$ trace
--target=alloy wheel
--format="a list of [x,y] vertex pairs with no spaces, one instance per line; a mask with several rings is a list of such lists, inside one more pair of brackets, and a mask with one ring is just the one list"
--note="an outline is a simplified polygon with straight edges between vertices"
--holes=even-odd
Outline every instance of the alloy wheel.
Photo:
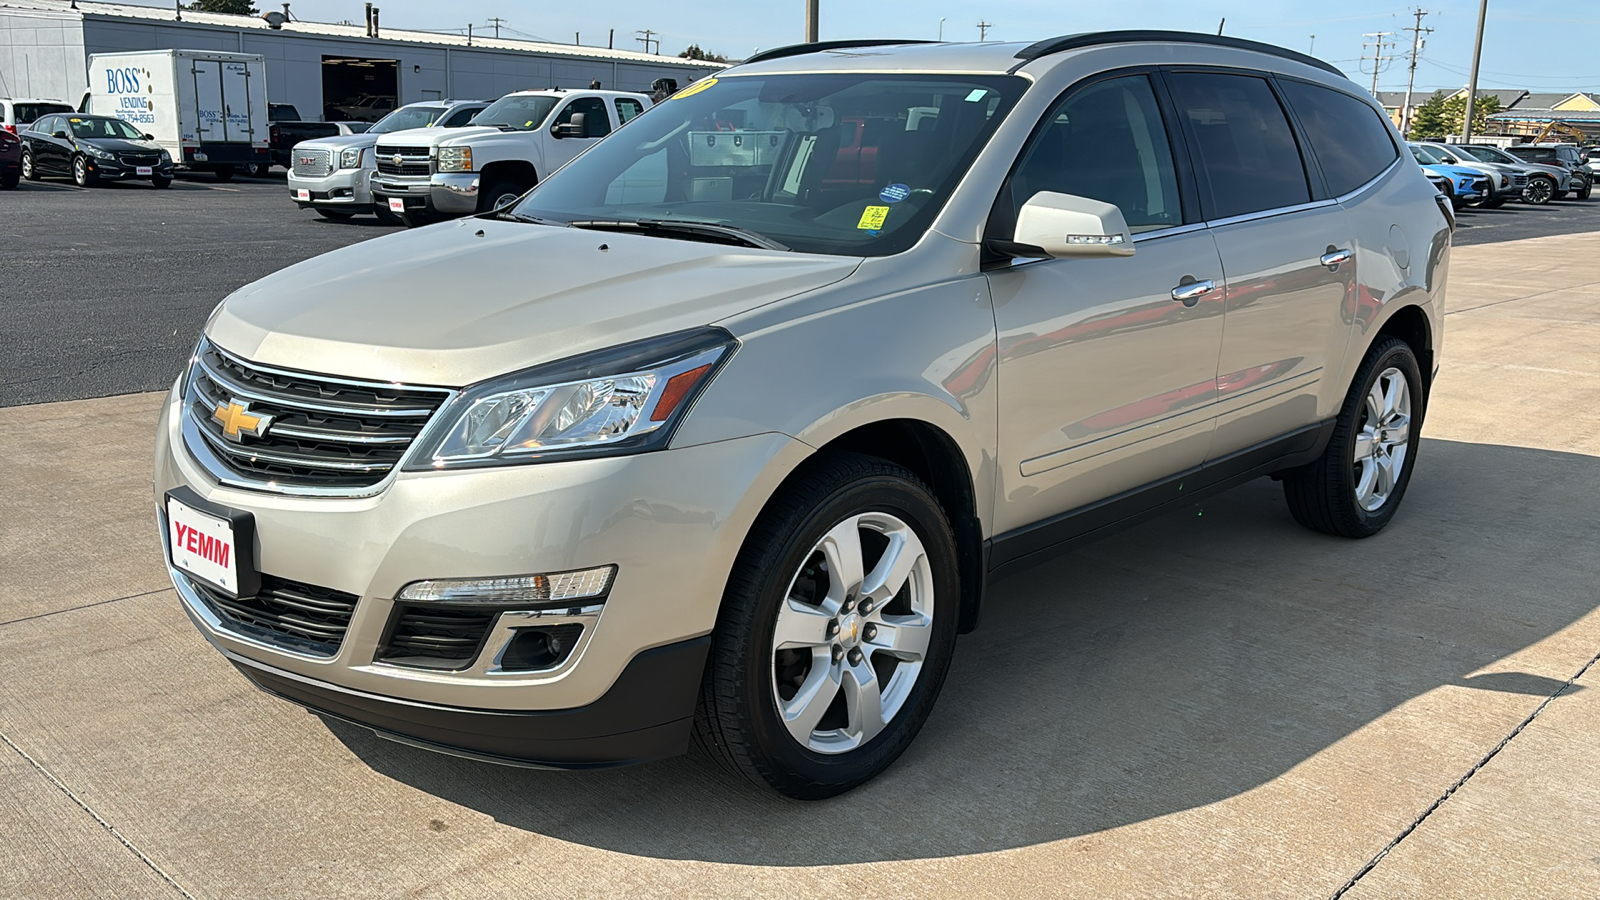
[[21,160],[22,176],[29,180],[35,180],[35,174],[33,158],[31,153],[24,153]]
[[1370,514],[1381,509],[1393,493],[1405,465],[1409,444],[1412,405],[1408,381],[1399,368],[1389,367],[1380,374],[1365,397],[1353,453],[1356,503],[1359,507]]
[[1525,199],[1532,203],[1541,205],[1550,202],[1554,195],[1554,185],[1552,181],[1546,178],[1537,178],[1530,181],[1524,192]]
[[79,186],[86,186],[88,177],[85,159],[81,156],[74,158],[73,165],[73,176],[75,184]]
[[934,592],[930,559],[915,531],[898,517],[884,512],[867,512],[851,517],[833,527],[817,543],[792,579],[775,621],[772,644],[771,685],[780,718],[796,742],[816,753],[837,754],[852,751],[871,741],[901,712],[921,673],[933,634]]

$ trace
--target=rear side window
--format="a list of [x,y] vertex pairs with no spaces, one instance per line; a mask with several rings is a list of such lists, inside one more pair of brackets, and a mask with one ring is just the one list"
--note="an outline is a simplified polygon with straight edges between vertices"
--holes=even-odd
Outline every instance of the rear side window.
[[1311,197],[1304,166],[1287,117],[1267,82],[1260,77],[1209,73],[1175,73],[1169,76],[1173,97],[1193,136],[1195,162],[1201,173],[1203,190],[1208,188],[1207,219],[1217,219],[1308,203]]
[[1011,223],[1022,205],[1036,193],[1047,191],[1081,196],[1112,203],[1120,208],[1133,234],[1183,224],[1174,158],[1163,121],[1148,77],[1140,75],[1109,80],[1075,92],[1050,112],[1010,182]]
[[461,127],[468,123],[476,114],[482,110],[482,107],[464,107],[450,114],[448,118],[442,123],[442,127],[449,128]]
[[643,106],[640,101],[629,98],[616,98],[615,104],[619,122],[624,124],[634,117],[643,112]]
[[1299,119],[1313,154],[1320,165],[1330,191],[1335,196],[1346,194],[1362,186],[1383,172],[1397,157],[1397,151],[1386,123],[1374,109],[1364,102],[1339,91],[1295,81],[1282,81],[1280,86]]

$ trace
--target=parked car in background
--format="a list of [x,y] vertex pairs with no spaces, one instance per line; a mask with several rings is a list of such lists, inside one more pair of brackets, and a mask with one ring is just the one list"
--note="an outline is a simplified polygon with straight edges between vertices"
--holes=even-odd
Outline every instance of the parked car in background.
[[1474,144],[1470,145],[1448,145],[1451,150],[1486,163],[1521,166],[1527,173],[1529,182],[1523,193],[1523,201],[1539,204],[1547,203],[1558,195],[1558,185],[1571,178],[1560,166],[1551,166],[1524,160],[1510,154],[1501,148],[1489,145]]
[[[456,131],[429,129],[385,135],[377,144],[377,171],[371,180],[374,199],[413,227],[435,219],[487,211],[513,201],[540,180],[650,106],[646,95],[612,91],[554,89],[508,93],[475,117],[470,127]],[[735,138],[730,132],[723,142],[731,149]]]
[[34,122],[22,132],[23,143],[22,172],[30,181],[49,176],[70,177],[79,187],[88,187],[107,180],[138,179],[148,180],[157,188],[170,187],[175,165],[168,152],[158,143],[121,118],[78,114],[49,114]]
[[395,110],[361,134],[320,138],[293,147],[287,184],[291,198],[303,209],[312,209],[326,219],[344,219],[356,214],[376,212],[379,218],[398,222],[398,217],[386,208],[375,209],[368,181],[375,167],[374,145],[387,134],[421,128],[458,128],[467,125],[476,114],[487,108],[489,102],[444,100],[410,104]]
[[292,148],[301,142],[342,133],[341,127],[337,123],[302,120],[296,107],[291,104],[269,104],[269,134],[268,145],[270,161],[246,167],[246,173],[253,176],[264,175],[273,164],[287,168],[291,165],[290,157]]
[[1477,204],[1487,208],[1498,208],[1508,201],[1521,199],[1528,185],[1529,169],[1522,164],[1483,160],[1457,146],[1435,142],[1418,142],[1442,163],[1479,171],[1489,176],[1491,188],[1489,196]]
[[1425,172],[1437,176],[1436,185],[1443,181],[1443,191],[1453,209],[1459,210],[1467,205],[1487,198],[1490,194],[1490,176],[1480,170],[1451,165],[1438,162],[1439,156],[1420,144],[1409,144],[1408,147],[1413,157]]
[[332,106],[325,110],[325,118],[332,120],[344,119],[358,121],[376,122],[396,108],[396,100],[391,96],[365,96],[348,103]]
[[10,131],[0,130],[0,189],[15,189],[21,180],[22,139]]
[[[505,763],[589,769],[673,756],[694,744],[732,775],[800,800],[839,795],[887,770],[930,718],[961,634],[978,627],[987,585],[1078,544],[1258,477],[1277,475],[1294,519],[1321,534],[1367,538],[1394,521],[1413,473],[1445,321],[1452,218],[1374,99],[1331,65],[1279,47],[1209,35],[1138,31],[1012,43],[885,45],[844,41],[771,50],[690,86],[541,180],[523,200],[465,223],[387,235],[296,264],[231,293],[209,317],[159,416],[152,486],[165,561],[184,610],[209,642],[262,690],[410,745]],[[506,138],[549,137],[562,154],[634,96],[538,92],[504,97],[477,119],[498,127],[398,132],[378,144],[436,149],[453,173],[490,179]],[[988,683],[968,697],[1016,689],[1005,664],[959,667]],[[1049,689],[1070,692],[1078,670],[1064,651]],[[990,763],[950,758],[907,781]],[[1093,735],[1095,721],[1039,722],[1035,726]],[[959,729],[968,711],[945,709],[940,718]]]
[[73,106],[62,101],[30,98],[0,98],[0,130],[16,135],[24,127],[46,114],[61,112],[74,112]]
[[1525,161],[1560,169],[1568,175],[1568,180],[1556,187],[1556,192],[1553,199],[1560,199],[1570,193],[1577,199],[1588,199],[1592,190],[1591,180],[1576,147],[1568,144],[1523,144],[1506,148],[1507,153]]

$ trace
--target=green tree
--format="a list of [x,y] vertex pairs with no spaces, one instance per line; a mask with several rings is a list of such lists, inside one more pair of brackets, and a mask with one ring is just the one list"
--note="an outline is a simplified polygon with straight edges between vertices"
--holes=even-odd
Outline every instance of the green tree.
[[[1445,129],[1442,134],[1461,135],[1465,118],[1466,96],[1458,94],[1445,102],[1443,112],[1443,122]],[[1473,134],[1482,134],[1487,128],[1487,117],[1501,110],[1501,106],[1498,96],[1491,94],[1479,95],[1474,105],[1473,122]]]
[[697,44],[693,44],[677,55],[681,58],[709,61],[721,63],[725,63],[729,61],[727,57],[717,54],[702,50]]
[[203,12],[255,16],[261,13],[252,5],[251,0],[193,0],[185,8]]
[[1444,91],[1434,91],[1430,98],[1414,110],[1409,132],[1407,137],[1414,139],[1440,137],[1446,135],[1445,115],[1446,103]]

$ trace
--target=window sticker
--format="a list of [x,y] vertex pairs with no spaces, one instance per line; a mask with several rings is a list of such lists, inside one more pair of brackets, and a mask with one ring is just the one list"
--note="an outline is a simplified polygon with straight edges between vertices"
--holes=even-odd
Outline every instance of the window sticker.
[[677,93],[673,98],[683,98],[691,96],[706,90],[717,84],[717,78],[709,78],[690,86]]
[[988,93],[986,89],[978,88],[970,92],[965,99],[966,102],[976,102],[982,100]]
[[908,198],[911,192],[909,187],[902,183],[894,183],[882,189],[879,194],[880,198],[883,202],[892,204],[900,202]]
[[860,230],[875,232],[881,229],[890,210],[889,206],[868,206],[864,210],[857,227]]

